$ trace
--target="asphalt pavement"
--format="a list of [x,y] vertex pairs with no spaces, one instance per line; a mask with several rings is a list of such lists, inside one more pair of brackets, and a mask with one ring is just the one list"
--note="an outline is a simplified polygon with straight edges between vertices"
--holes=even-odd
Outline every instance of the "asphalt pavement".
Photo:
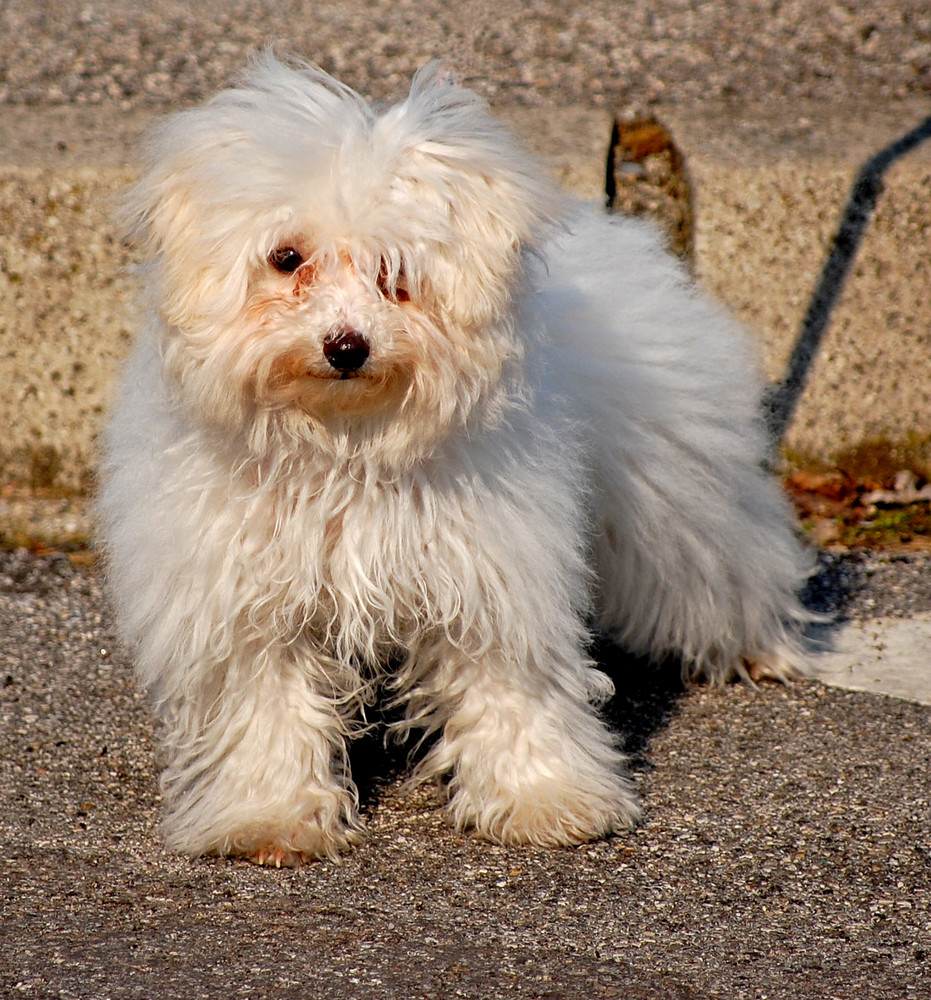
[[[899,1000],[931,996],[931,707],[909,700],[832,688],[816,682],[683,690],[677,678],[605,648],[599,657],[619,688],[608,714],[626,744],[645,809],[644,823],[634,832],[575,849],[502,848],[447,827],[435,789],[403,790],[404,756],[375,738],[356,748],[353,765],[362,787],[368,839],[341,863],[321,862],[295,870],[268,870],[239,861],[180,858],[164,850],[157,836],[158,797],[153,723],[114,635],[98,572],[60,553],[40,556],[21,550],[0,556],[0,724],[5,750],[0,767],[0,937],[0,992],[38,998],[451,998],[747,998]],[[809,596],[812,605],[832,612],[842,628],[878,620],[909,622],[930,612],[928,556],[860,556],[828,558]]]

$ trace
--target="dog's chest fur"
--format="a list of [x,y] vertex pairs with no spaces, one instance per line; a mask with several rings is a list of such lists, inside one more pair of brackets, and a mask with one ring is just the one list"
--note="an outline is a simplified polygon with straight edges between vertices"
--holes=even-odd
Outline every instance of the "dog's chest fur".
[[334,654],[382,658],[385,650],[409,644],[417,632],[453,621],[462,604],[462,580],[457,578],[455,548],[477,518],[465,495],[450,495],[448,488],[438,503],[438,489],[418,469],[385,481],[354,470],[329,469],[325,474],[294,477],[259,489],[241,498],[241,525],[236,544],[238,571],[257,601],[277,607],[277,628],[287,633],[279,637],[290,641],[302,632]]

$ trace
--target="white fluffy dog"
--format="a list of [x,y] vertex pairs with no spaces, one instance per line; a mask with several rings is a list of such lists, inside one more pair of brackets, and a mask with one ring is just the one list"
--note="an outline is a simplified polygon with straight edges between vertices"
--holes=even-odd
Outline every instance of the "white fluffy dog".
[[498,842],[552,845],[582,842],[633,824],[639,809],[619,751],[594,706],[611,694],[611,683],[588,659],[589,622],[638,654],[679,657],[687,674],[719,682],[755,668],[786,677],[797,665],[796,625],[804,615],[794,595],[807,567],[784,500],[760,467],[766,448],[757,410],[761,387],[745,337],[723,311],[700,297],[649,227],[565,203],[529,155],[473,95],[428,66],[415,77],[407,100],[380,112],[321,71],[263,56],[238,86],[167,122],[151,141],[146,172],[127,199],[127,224],[144,257],[149,317],[126,371],[122,395],[106,433],[99,515],[119,624],[164,724],[164,832],[169,845],[182,852],[232,854],[275,865],[336,855],[360,838],[357,793],[347,768],[347,746],[377,692],[404,710],[400,728],[434,737],[415,775],[445,778],[452,821]]

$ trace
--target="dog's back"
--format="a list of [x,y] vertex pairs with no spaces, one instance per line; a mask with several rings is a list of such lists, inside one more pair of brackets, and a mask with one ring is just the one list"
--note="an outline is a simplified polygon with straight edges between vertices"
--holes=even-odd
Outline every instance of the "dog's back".
[[765,470],[766,440],[759,409],[762,385],[749,337],[722,308],[698,294],[681,265],[667,252],[649,224],[599,215],[579,212],[568,234],[551,246],[534,308],[547,329],[546,391],[563,397],[577,421],[592,472],[593,559],[598,573],[601,627],[638,653],[680,656],[687,673],[721,681],[745,672],[748,662],[780,677],[798,671],[800,659],[792,634],[804,614],[795,595],[808,573],[808,558],[794,536],[788,505]]

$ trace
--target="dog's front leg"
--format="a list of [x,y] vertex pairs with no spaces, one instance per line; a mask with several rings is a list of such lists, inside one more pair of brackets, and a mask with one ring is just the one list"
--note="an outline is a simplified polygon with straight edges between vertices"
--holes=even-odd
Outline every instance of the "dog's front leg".
[[209,666],[202,664],[188,676],[200,678],[164,706],[166,767],[160,780],[164,798],[163,833],[169,846],[190,855],[209,854],[241,856],[260,863],[292,866],[310,858],[334,857],[359,840],[356,793],[348,773],[345,749],[347,724],[339,701],[327,687],[335,665],[292,644],[276,648],[238,649],[235,661]]
[[458,828],[472,828],[486,838],[500,843],[548,846],[582,843],[633,825],[640,814],[636,796],[624,770],[624,758],[590,701],[594,689],[607,681],[589,667],[578,651],[569,662],[553,659],[554,650],[522,651],[523,661],[518,660],[516,652],[497,646],[474,658],[451,644],[430,650],[435,668],[410,700],[412,723],[441,731],[440,739],[419,767],[418,776],[449,775],[449,814]]

